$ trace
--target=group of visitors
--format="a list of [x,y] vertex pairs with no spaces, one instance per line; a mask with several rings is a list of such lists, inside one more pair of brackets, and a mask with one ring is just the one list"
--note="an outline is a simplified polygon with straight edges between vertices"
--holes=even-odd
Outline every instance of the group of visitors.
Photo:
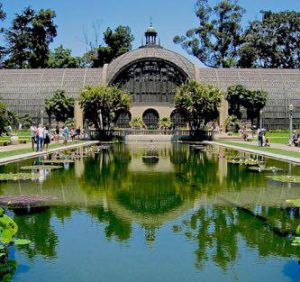
[[76,129],[74,128],[69,129],[68,126],[63,126],[61,130],[58,125],[51,133],[48,126],[44,126],[40,124],[38,126],[34,125],[33,124],[30,128],[30,133],[31,137],[32,149],[34,152],[35,148],[35,144],[36,146],[36,150],[37,152],[45,150],[48,150],[48,147],[52,140],[58,143],[62,135],[63,139],[63,144],[66,145],[70,139],[70,136],[72,141],[75,141],[76,137],[80,137],[81,133],[81,129],[79,128]]
[[266,147],[270,147],[269,139],[266,136],[266,129],[262,128],[259,128],[257,132],[258,144],[258,146],[263,147],[263,146]]
[[300,134],[298,133],[296,132],[298,131],[293,131],[292,138],[290,143],[292,143],[289,145],[294,146],[300,146]]
[[32,150],[34,151],[35,143],[36,145],[36,150],[37,152],[41,151],[45,148],[47,150],[51,140],[50,139],[49,127],[47,126],[45,126],[45,127],[40,124],[38,126],[32,125],[30,128],[31,141],[32,145]]

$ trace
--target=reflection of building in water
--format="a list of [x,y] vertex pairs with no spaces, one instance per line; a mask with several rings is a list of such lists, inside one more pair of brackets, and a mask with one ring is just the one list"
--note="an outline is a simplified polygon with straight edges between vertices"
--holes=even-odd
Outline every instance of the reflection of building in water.
[[132,153],[132,158],[128,168],[129,171],[134,172],[149,172],[164,173],[168,173],[175,172],[173,164],[170,160],[169,151],[172,150],[173,145],[169,142],[167,143],[159,144],[147,143],[140,145],[141,144],[132,143],[126,144],[130,149]]

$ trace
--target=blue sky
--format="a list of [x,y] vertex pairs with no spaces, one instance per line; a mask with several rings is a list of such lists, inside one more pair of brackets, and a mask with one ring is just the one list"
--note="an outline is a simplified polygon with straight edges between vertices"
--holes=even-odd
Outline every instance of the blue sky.
[[[167,48],[178,52],[187,55],[180,47],[173,44],[172,40],[174,36],[184,34],[187,29],[197,25],[197,19],[194,14],[194,7],[196,0],[153,0],[149,1],[137,0],[28,0],[0,0],[3,4],[7,17],[4,23],[5,27],[9,26],[14,15],[29,5],[37,10],[44,8],[50,8],[55,10],[57,15],[55,22],[58,26],[58,35],[50,48],[53,48],[61,44],[73,50],[73,55],[81,55],[88,49],[85,43],[84,34],[88,35],[89,40],[94,41],[94,37],[93,25],[99,29],[101,35],[107,26],[114,27],[121,24],[130,26],[135,37],[134,48],[139,47],[145,30],[149,24],[150,18],[152,15],[154,25],[159,33],[162,45]],[[240,0],[239,4],[248,10],[245,16],[244,25],[246,25],[249,20],[260,19],[260,10],[271,10],[275,11],[286,10],[293,10],[300,11],[300,0]],[[212,0],[211,4],[218,1]]]

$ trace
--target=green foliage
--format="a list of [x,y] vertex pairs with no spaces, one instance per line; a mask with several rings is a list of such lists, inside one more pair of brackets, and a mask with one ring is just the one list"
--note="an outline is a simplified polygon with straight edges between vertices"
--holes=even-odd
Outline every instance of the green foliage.
[[31,126],[33,122],[32,119],[29,114],[25,114],[25,115],[19,118],[19,122],[22,124],[22,128],[27,129],[31,127],[29,126]]
[[142,119],[143,118],[138,117],[134,117],[129,123],[130,127],[137,128],[141,128],[145,127],[145,125]]
[[242,104],[247,110],[247,117],[251,120],[252,124],[254,119],[259,117],[260,113],[260,110],[263,109],[266,103],[268,93],[262,90],[255,90],[253,91],[249,91],[247,96],[243,98],[242,103]]
[[190,81],[185,84],[179,87],[176,92],[175,101],[175,105],[176,109],[180,111],[184,115],[192,130],[198,130],[203,128],[208,122],[213,120],[218,117],[218,108],[220,104],[221,100],[222,93],[218,88],[208,85],[198,83],[194,81]]
[[160,119],[158,123],[158,126],[161,128],[170,128],[172,125],[171,119],[168,117],[164,117]]
[[0,181],[13,181],[28,180],[39,179],[40,176],[39,173],[34,174],[30,173],[1,173],[0,176]]
[[109,63],[115,58],[123,54],[124,54],[132,49],[132,43],[135,37],[132,35],[130,27],[119,25],[114,31],[110,28],[107,28],[105,32],[103,33],[103,37],[105,44],[104,46],[101,45],[95,49],[94,49],[89,52],[84,56],[86,61],[91,61],[92,67],[100,67],[105,64]]
[[24,11],[17,15],[13,20],[11,28],[7,31],[6,35],[8,43],[9,60],[6,62],[6,66],[12,68],[40,68],[47,67],[47,65],[49,54],[49,45],[53,40],[57,33],[56,30],[56,26],[53,21],[56,15],[54,11],[49,9],[46,10],[42,9],[37,13],[28,6]]
[[[0,45],[0,67],[1,67],[3,63],[3,59],[5,55],[5,47],[4,47]],[[4,12],[2,3],[0,3],[0,22],[4,20],[6,16],[5,12]],[[0,34],[3,33],[4,29],[4,28],[0,26]]]
[[75,99],[72,97],[68,97],[66,96],[64,91],[62,90],[57,90],[52,97],[49,98],[45,100],[45,109],[49,117],[53,115],[55,116],[55,120],[58,122],[60,121],[64,122],[69,118],[73,118],[74,116],[74,107]]
[[53,50],[55,52],[51,52],[48,61],[48,67],[51,68],[79,68],[81,64],[81,61],[80,57],[75,57],[71,56],[71,49],[66,49],[61,45]]
[[273,176],[269,177],[271,180],[284,183],[300,183],[300,176],[281,175],[279,176]]
[[248,90],[242,85],[235,85],[228,87],[227,93],[227,97],[226,98],[229,104],[229,115],[232,115],[237,117],[237,119],[241,119],[242,116],[240,107],[245,96],[246,97],[248,94]]
[[241,23],[242,17],[245,11],[242,7],[237,4],[237,1],[229,0],[223,0],[219,2],[213,7],[209,6],[208,0],[198,0],[196,4],[196,15],[199,20],[199,26],[191,29],[187,31],[185,36],[176,36],[173,41],[177,44],[181,44],[182,48],[199,59],[204,64],[211,67],[230,67],[236,64],[238,57],[238,52],[242,35]]
[[115,87],[109,86],[96,86],[94,87],[88,86],[83,89],[80,98],[80,104],[83,109],[85,119],[93,125],[98,132],[102,130],[107,130],[111,129],[114,120],[116,120],[117,114],[123,110],[128,110],[130,105],[131,100],[129,95],[121,90]]
[[254,119],[259,117],[260,110],[263,109],[266,103],[268,94],[264,91],[260,90],[255,90],[251,91],[241,85],[233,85],[228,88],[227,92],[227,96],[226,98],[229,104],[229,114],[236,116],[239,120],[242,116],[240,107],[243,106],[247,111],[247,117],[253,122]]
[[65,121],[65,125],[70,128],[74,127],[75,125],[75,123],[74,118],[69,118]]
[[16,123],[17,119],[16,114],[12,111],[8,110],[6,104],[4,104],[0,99],[0,135],[7,132],[7,127]]
[[239,66],[247,68],[252,67],[275,68],[300,68],[299,51],[300,53],[300,32],[299,34],[300,26],[300,12],[294,11],[273,12],[271,11],[262,11],[262,20],[252,21],[245,32],[243,40],[244,42],[241,47],[240,54]]
[[[1,281],[10,281],[11,275],[14,271],[16,267],[16,262],[8,260],[8,247],[13,244],[18,245],[26,245],[30,244],[30,240],[20,239],[16,239],[15,237],[18,231],[18,226],[12,218],[5,214],[3,209],[0,207],[0,275]],[[7,278],[9,280],[3,280]]]
[[226,119],[225,123],[227,130],[231,131],[238,132],[238,131],[240,127],[241,122],[240,119],[236,118],[238,117],[234,115],[229,115]]

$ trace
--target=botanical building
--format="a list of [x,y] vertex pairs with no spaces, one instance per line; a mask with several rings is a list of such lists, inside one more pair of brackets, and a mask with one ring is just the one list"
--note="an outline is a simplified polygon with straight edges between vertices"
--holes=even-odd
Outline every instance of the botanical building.
[[[66,94],[78,98],[83,87],[87,85],[116,85],[132,95],[132,105],[129,113],[123,113],[118,122],[118,127],[127,127],[130,119],[134,117],[142,117],[147,126],[155,126],[160,118],[170,117],[178,127],[183,124],[182,117],[175,110],[173,100],[176,87],[188,80],[195,80],[199,82],[215,85],[225,92],[228,86],[241,84],[250,89],[262,89],[268,92],[268,100],[262,116],[264,125],[268,128],[283,128],[288,126],[288,106],[292,103],[294,107],[294,122],[298,128],[300,124],[300,116],[298,108],[300,104],[300,70],[266,69],[220,69],[200,68],[181,55],[164,48],[157,43],[157,32],[151,25],[145,33],[146,39],[146,44],[121,56],[102,68],[68,69],[37,69],[15,70],[0,70],[0,95],[7,104],[20,115],[30,112],[33,117],[39,119],[43,113],[45,98],[52,96],[56,90],[65,90]],[[227,115],[227,106],[224,100],[220,109],[219,123],[223,126]],[[78,125],[82,123],[81,109],[77,106],[75,115]]]

